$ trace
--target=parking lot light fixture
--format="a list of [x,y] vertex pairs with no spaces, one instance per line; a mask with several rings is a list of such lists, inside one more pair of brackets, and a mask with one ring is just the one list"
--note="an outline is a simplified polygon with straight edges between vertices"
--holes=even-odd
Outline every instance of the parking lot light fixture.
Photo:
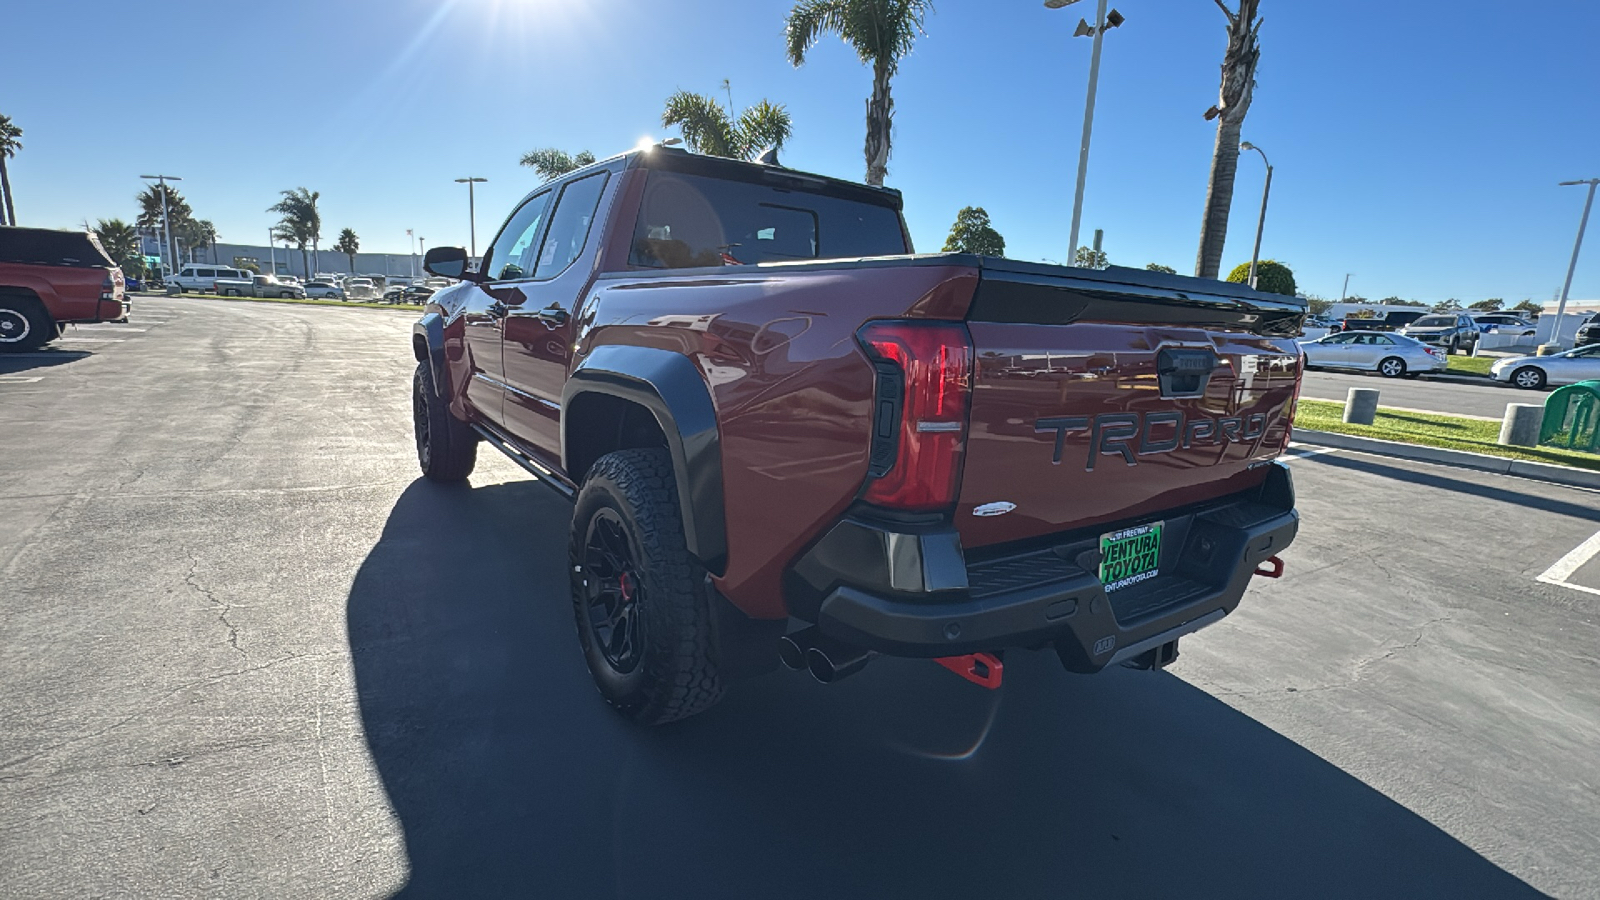
[[[1074,200],[1069,236],[1069,258],[1075,266],[1085,186],[1103,37],[1106,29],[1122,25],[1125,19],[1117,10],[1107,11],[1107,0],[1098,0],[1095,25],[1091,26],[1081,19],[1073,37],[1092,35],[1093,43]],[[1045,0],[1044,5],[1050,9],[1062,9],[1078,0]]]
[[1569,293],[1597,186],[1600,182],[1600,178],[1560,182],[1558,186],[1588,185],[1587,197],[1565,279],[1558,303],[1555,321],[1550,337],[1550,345],[1560,345],[1560,330],[1568,299]]
[[1272,178],[1273,169],[1265,153],[1257,146],[1248,141],[1240,143],[1240,148],[1246,150],[1253,150],[1260,153],[1266,166],[1266,175],[1261,208],[1249,272],[1248,283],[1253,290],[1257,288],[1257,270],[1265,217]]
[[481,177],[470,176],[455,179],[456,183],[467,183],[469,188],[469,227],[471,246],[471,256],[476,257],[475,240],[475,212],[474,187],[476,183],[484,183],[488,179]]
[[165,182],[169,180],[175,181],[183,179],[179,176],[163,175],[140,175],[141,179],[156,181],[160,184],[162,200],[162,214],[164,238],[164,261],[169,269],[175,273],[177,269],[177,262],[172,240],[167,202],[167,191]]

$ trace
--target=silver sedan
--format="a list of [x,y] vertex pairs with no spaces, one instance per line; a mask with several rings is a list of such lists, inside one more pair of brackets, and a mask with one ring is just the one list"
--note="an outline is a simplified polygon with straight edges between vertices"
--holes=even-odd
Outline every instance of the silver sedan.
[[1525,356],[1508,358],[1497,361],[1491,368],[1491,375],[1497,381],[1508,382],[1520,388],[1540,389],[1550,385],[1563,385],[1582,381],[1600,379],[1600,344],[1589,344],[1562,353],[1545,356]]
[[1443,371],[1449,366],[1444,350],[1426,345],[1415,339],[1395,333],[1365,331],[1336,332],[1315,340],[1299,342],[1308,366],[1375,371],[1387,377],[1393,377]]

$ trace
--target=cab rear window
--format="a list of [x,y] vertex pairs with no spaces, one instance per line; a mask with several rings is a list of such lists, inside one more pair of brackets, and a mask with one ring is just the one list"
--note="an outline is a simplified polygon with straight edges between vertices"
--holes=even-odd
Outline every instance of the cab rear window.
[[667,171],[650,171],[628,259],[632,265],[655,268],[685,268],[894,255],[908,252],[898,213],[894,209],[795,189]]

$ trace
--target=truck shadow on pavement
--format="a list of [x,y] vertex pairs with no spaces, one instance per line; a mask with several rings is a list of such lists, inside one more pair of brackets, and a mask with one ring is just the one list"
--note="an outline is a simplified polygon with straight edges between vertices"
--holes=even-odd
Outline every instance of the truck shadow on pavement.
[[405,491],[353,582],[347,619],[361,714],[370,750],[404,834],[411,877],[400,895],[659,898],[1050,897],[1521,896],[1542,895],[1441,830],[1300,746],[1174,676],[1118,670],[1092,679],[1064,673],[1051,653],[1012,653],[1002,691],[984,691],[927,662],[880,659],[849,681],[826,687],[784,671],[738,686],[721,706],[696,719],[649,731],[627,725],[604,707],[576,649],[563,553],[569,506],[529,481],[453,490],[419,481]]
[[0,354],[0,375],[18,374],[41,368],[46,368],[66,364],[87,358],[93,354],[86,351],[63,350],[47,348],[26,353]]

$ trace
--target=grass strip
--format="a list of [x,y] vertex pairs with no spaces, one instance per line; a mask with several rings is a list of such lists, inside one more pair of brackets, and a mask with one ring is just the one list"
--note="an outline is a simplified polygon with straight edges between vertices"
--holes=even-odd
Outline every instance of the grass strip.
[[1380,407],[1372,426],[1348,424],[1342,421],[1344,404],[1338,402],[1300,399],[1294,425],[1299,428],[1353,435],[1446,449],[1467,451],[1508,458],[1542,462],[1600,471],[1600,455],[1552,447],[1508,447],[1497,443],[1501,423],[1452,416],[1398,411]]
[[1448,358],[1447,372],[1451,374],[1464,375],[1489,376],[1491,366],[1497,361],[1497,357],[1474,357],[1451,354]]

